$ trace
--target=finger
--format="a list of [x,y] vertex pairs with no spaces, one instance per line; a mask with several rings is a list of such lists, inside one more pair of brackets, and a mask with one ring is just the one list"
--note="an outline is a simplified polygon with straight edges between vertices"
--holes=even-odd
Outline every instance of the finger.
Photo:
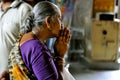
[[59,36],[62,36],[63,34],[64,26],[62,22],[61,24],[61,28]]
[[65,38],[69,32],[68,28],[65,28],[64,33]]
[[60,36],[64,36],[66,29],[65,27],[62,31],[62,35]]
[[65,42],[69,42],[70,38],[70,31],[67,27],[66,32],[64,35],[66,36],[64,38]]
[[67,28],[64,28],[63,32],[62,30],[62,35],[61,35],[63,38],[62,37],[63,41],[65,41],[67,32]]
[[60,30],[60,32],[59,36],[62,36],[63,34],[63,30]]
[[4,78],[0,79],[3,80],[7,80]]
[[63,38],[64,43],[66,40],[66,36],[64,36],[68,33],[66,32],[65,31]]
[[70,30],[68,29],[65,31],[67,32],[66,37],[68,38],[70,35]]
[[69,29],[67,34],[67,36],[66,34],[67,39],[71,39],[71,34]]
[[66,43],[68,43],[69,45],[70,41],[70,37],[66,39]]
[[59,40],[64,40],[65,29],[62,29],[60,32]]
[[63,31],[64,28],[64,24],[62,22],[61,24],[61,28]]

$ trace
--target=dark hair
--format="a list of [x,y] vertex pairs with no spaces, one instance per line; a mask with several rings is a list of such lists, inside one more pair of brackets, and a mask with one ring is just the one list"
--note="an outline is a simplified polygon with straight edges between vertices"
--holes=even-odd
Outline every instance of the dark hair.
[[4,2],[12,2],[16,0],[14,0],[1,0]]
[[23,24],[23,28],[22,26],[20,33],[21,32],[22,34],[25,33],[32,31],[33,27],[40,27],[40,25],[44,24],[46,16],[47,17],[48,16],[52,17],[58,15],[60,15],[60,11],[56,5],[48,1],[42,1],[38,3],[34,6],[34,7],[32,11],[32,12],[25,21],[25,23]]

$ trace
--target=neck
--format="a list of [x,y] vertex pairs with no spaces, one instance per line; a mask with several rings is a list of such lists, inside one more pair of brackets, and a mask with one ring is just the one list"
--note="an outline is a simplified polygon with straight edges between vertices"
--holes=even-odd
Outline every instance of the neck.
[[3,11],[7,9],[9,6],[10,8],[10,6],[12,2],[6,2],[2,1],[3,5],[2,3],[2,9]]
[[[32,32],[38,40],[42,42],[43,43],[47,42],[45,41],[47,40],[43,37],[37,34],[36,32],[32,31]],[[42,35],[43,35],[43,34],[42,33]]]

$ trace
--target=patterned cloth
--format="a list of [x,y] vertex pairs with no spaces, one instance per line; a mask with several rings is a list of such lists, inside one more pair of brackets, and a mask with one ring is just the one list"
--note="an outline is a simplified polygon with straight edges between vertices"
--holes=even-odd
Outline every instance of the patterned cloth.
[[8,65],[9,69],[10,75],[10,80],[36,80],[36,78],[34,74],[31,74],[25,65],[22,59],[19,47],[19,41],[18,39],[14,45],[13,49],[11,51],[9,57],[9,58],[8,62],[9,60],[8,64],[9,66]]

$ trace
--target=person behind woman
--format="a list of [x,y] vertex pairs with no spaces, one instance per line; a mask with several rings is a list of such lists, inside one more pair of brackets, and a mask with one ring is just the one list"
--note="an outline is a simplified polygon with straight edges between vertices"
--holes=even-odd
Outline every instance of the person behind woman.
[[[54,4],[50,2],[46,1],[43,1],[36,4],[33,9],[30,16],[26,19],[24,25],[21,29],[21,31],[20,36],[21,34],[20,40],[17,40],[17,42],[11,51],[9,58],[9,63],[10,79],[13,80],[53,80],[62,80],[60,73],[63,69],[65,64],[64,59],[64,55],[65,55],[67,50],[68,50],[70,38],[71,37],[70,30],[66,28],[63,27],[61,20],[61,13],[59,7]],[[54,49],[55,55],[53,56],[48,48],[45,43],[47,39],[52,38],[53,38],[56,37],[56,40],[54,44]],[[19,48],[16,47],[20,46],[19,47]]]
[[1,73],[7,69],[8,63],[8,58],[9,54],[14,42],[15,42],[19,35],[19,32],[20,28],[22,25],[25,19],[31,11],[32,7],[28,4],[21,0],[0,0],[0,75],[1,77]]

